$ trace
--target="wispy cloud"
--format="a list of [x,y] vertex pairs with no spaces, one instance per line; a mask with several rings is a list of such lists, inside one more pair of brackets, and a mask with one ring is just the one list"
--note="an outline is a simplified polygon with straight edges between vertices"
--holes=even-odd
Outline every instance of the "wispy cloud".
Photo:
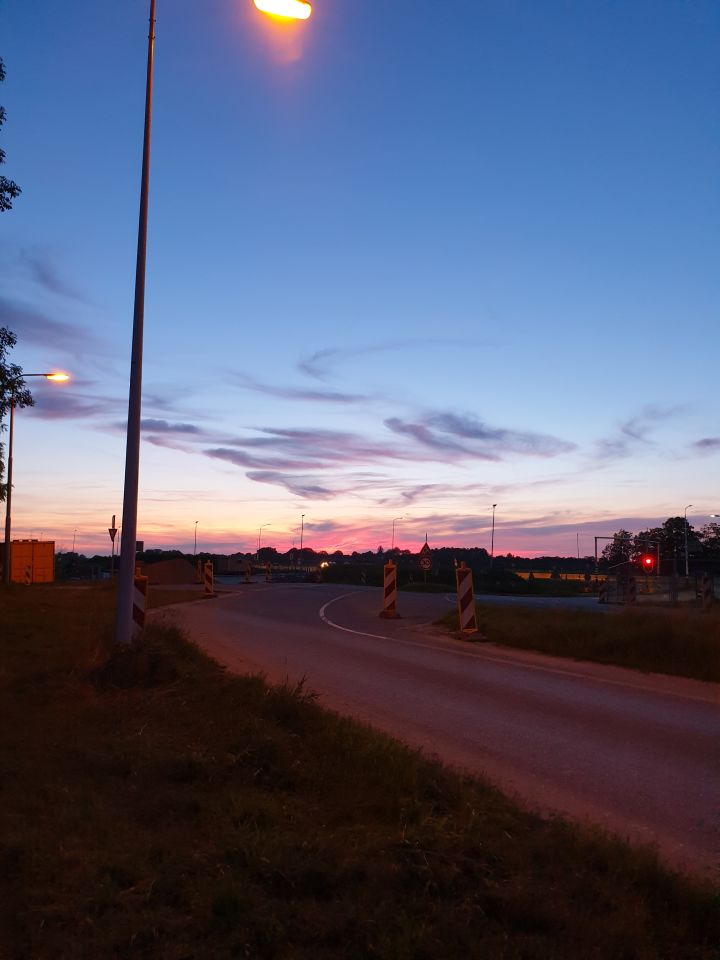
[[687,408],[682,405],[667,407],[648,405],[637,414],[620,423],[617,435],[596,440],[594,457],[599,460],[615,460],[622,459],[632,456],[642,446],[650,446],[654,443],[651,438],[651,433],[664,423],[681,415]]
[[8,327],[18,335],[18,339],[26,343],[46,348],[55,355],[76,357],[85,354],[104,354],[107,348],[103,342],[90,330],[82,325],[52,318],[38,310],[0,295],[0,325]]
[[346,404],[364,402],[369,399],[367,394],[349,393],[327,389],[312,389],[263,383],[245,374],[234,374],[233,379],[242,388],[263,394],[280,398],[299,401]]
[[499,461],[510,455],[518,455],[548,458],[572,451],[576,445],[553,436],[527,431],[523,432],[489,426],[475,417],[447,412],[439,412],[431,414],[416,422],[404,421],[398,418],[391,418],[385,421],[386,426],[395,433],[410,435],[421,445],[438,451],[453,452],[469,458],[490,461]]
[[248,478],[257,482],[281,486],[296,496],[303,499],[318,500],[331,499],[338,495],[338,491],[321,485],[316,478],[306,476],[285,474],[274,471],[249,471],[247,474]]
[[696,451],[702,453],[712,453],[720,450],[720,437],[701,438],[690,445]]
[[43,390],[40,396],[36,390],[33,390],[36,402],[33,408],[33,416],[48,420],[77,420],[81,419],[92,420],[118,414],[123,404],[116,399],[103,396],[80,395],[71,391],[67,386]]
[[299,362],[298,367],[301,371],[317,380],[326,380],[330,375],[332,365],[359,357],[394,351],[413,351],[430,347],[437,349],[464,347],[479,347],[485,345],[482,341],[469,339],[427,338],[390,341],[354,347],[325,348],[314,352],[311,356]]
[[203,432],[195,425],[187,423],[172,423],[166,420],[149,418],[141,420],[141,429],[145,431],[156,433],[174,433],[199,435]]
[[55,258],[49,251],[37,247],[22,251],[21,259],[29,268],[32,276],[36,283],[44,289],[58,296],[84,303],[88,302],[86,297],[72,284],[62,277]]

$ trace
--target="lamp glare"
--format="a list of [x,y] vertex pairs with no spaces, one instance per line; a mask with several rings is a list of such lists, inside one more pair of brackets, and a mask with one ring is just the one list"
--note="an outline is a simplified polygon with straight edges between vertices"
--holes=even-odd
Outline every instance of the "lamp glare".
[[306,0],[253,0],[257,9],[265,13],[275,16],[290,19],[297,19],[304,20],[308,19],[312,11],[312,5]]

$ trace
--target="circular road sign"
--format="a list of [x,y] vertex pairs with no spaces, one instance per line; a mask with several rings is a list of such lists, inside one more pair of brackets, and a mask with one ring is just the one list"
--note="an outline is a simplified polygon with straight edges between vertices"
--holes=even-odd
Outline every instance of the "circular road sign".
[[431,557],[424,556],[420,558],[420,566],[423,570],[427,571],[431,569],[432,561]]

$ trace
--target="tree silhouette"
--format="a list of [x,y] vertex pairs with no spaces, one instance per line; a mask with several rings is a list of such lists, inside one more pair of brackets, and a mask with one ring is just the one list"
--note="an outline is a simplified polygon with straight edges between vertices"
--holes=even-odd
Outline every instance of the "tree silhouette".
[[[19,407],[33,406],[34,401],[22,378],[22,369],[19,365],[8,362],[8,351],[16,345],[17,339],[15,334],[5,327],[0,327],[0,431],[6,429],[4,422],[9,410],[11,401],[14,397],[14,406]],[[0,481],[4,478],[3,448],[0,444]],[[0,500],[5,500],[5,484],[0,482]]]
[[[21,190],[14,181],[10,180],[4,176],[0,176],[0,212],[12,209],[12,201],[20,195]],[[5,107],[0,106],[0,128],[4,124],[6,117]],[[0,82],[5,79],[5,68],[2,59],[0,59]],[[0,164],[5,163],[5,152],[0,147]]]

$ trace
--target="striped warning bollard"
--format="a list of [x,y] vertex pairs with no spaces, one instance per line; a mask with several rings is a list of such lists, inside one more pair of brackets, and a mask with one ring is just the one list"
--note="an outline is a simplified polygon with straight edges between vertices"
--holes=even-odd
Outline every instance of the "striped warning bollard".
[[713,582],[710,576],[704,575],[702,579],[702,601],[704,609],[712,606],[714,599]]
[[216,596],[214,589],[213,565],[210,560],[204,564],[204,577],[203,581],[204,585],[204,598],[212,598]]
[[144,628],[146,620],[146,608],[149,578],[140,573],[140,569],[138,566],[134,578],[133,605],[132,635],[136,640]]
[[466,567],[463,561],[456,570],[456,580],[460,631],[468,633],[475,633],[478,629],[473,585],[472,570]]
[[397,599],[397,569],[395,564],[391,560],[384,565],[384,602],[383,609],[380,613],[380,617],[391,619],[399,618],[396,607]]

